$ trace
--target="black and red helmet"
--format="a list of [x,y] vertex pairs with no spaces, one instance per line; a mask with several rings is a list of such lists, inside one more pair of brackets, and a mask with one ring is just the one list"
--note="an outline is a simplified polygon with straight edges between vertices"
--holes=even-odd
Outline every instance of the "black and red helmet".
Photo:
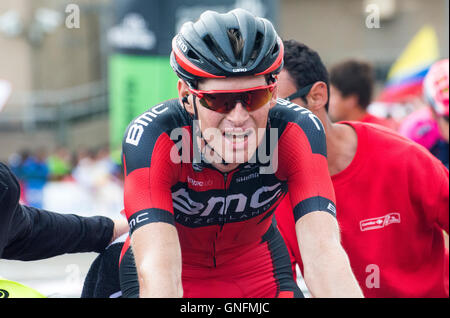
[[[179,77],[195,88],[199,79],[206,78],[224,78],[234,76],[261,75],[274,75],[279,73],[283,65],[283,44],[276,32],[271,22],[263,18],[256,17],[244,9],[235,9],[223,15],[213,11],[205,11],[196,22],[188,22],[183,25],[180,31],[172,40],[172,49],[170,61],[172,67]],[[241,48],[237,53],[233,48],[230,37],[231,32],[240,40]]]

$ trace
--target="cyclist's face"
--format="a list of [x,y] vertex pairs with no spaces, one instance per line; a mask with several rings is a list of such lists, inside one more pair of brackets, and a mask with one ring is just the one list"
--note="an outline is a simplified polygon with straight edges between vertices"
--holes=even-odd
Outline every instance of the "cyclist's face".
[[[204,137],[215,150],[226,162],[239,164],[248,161],[255,152],[264,135],[264,131],[267,125],[269,109],[276,104],[277,89],[275,88],[271,99],[263,106],[253,111],[248,111],[244,106],[241,101],[237,101],[235,107],[228,113],[220,113],[209,109],[201,105],[198,99],[196,101],[201,129]],[[258,87],[268,85],[264,76],[248,76],[244,77],[219,79],[207,79],[198,84],[198,89],[203,91],[220,90],[234,90]]]

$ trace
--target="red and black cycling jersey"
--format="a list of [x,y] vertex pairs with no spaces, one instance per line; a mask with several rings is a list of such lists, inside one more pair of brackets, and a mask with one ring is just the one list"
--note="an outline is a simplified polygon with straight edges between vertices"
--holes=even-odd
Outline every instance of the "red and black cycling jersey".
[[[179,104],[178,99],[173,99],[153,107],[133,120],[128,127],[123,142],[123,162],[125,177],[124,202],[131,233],[139,227],[152,222],[167,222],[177,227],[184,263],[212,266],[225,262],[241,251],[241,247],[251,246],[264,240],[264,236],[273,225],[273,211],[289,190],[295,220],[312,211],[325,211],[335,215],[334,193],[327,166],[325,132],[320,120],[306,109],[279,98],[277,105],[270,110],[265,142],[271,154],[277,156],[268,164],[257,156],[228,173],[223,173],[208,164],[200,172],[193,169],[192,130],[193,121],[190,114]],[[276,140],[275,144],[270,144],[270,140]]]

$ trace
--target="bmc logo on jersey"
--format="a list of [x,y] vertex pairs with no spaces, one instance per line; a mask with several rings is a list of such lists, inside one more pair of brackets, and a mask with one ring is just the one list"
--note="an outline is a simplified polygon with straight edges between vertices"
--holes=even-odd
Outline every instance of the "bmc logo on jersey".
[[178,212],[176,216],[177,221],[189,226],[200,226],[217,224],[223,221],[229,222],[245,220],[265,212],[279,199],[282,194],[281,182],[271,186],[264,186],[256,190],[251,196],[247,196],[242,193],[232,194],[225,196],[211,196],[207,202],[195,202],[183,187],[172,194],[174,211]]
[[126,139],[126,143],[136,146],[138,146],[140,140],[144,131],[144,127],[147,127],[153,120],[155,118],[159,115],[168,110],[168,107],[161,109],[165,104],[161,104],[150,108],[152,109],[144,113],[136,119],[135,119],[133,123],[128,130]]
[[309,110],[296,104],[284,99],[278,98],[277,103],[290,109],[297,112],[300,111],[300,113],[307,116],[311,119],[315,126],[319,131],[323,129],[322,124],[317,116],[316,116]]
[[391,224],[396,223],[400,223],[400,214],[398,213],[390,213],[386,215],[381,217],[373,218],[360,221],[360,227],[361,231],[365,231],[383,228]]

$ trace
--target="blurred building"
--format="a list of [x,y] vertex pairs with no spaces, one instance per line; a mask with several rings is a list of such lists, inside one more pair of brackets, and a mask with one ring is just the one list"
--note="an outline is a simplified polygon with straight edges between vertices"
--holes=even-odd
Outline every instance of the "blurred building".
[[[441,57],[449,57],[449,0],[432,0],[428,1],[416,0],[346,0],[342,1],[328,0],[281,0],[279,26],[280,33],[284,39],[294,39],[304,43],[318,51],[326,64],[330,65],[347,58],[363,58],[376,63],[378,80],[384,79],[389,68],[420,28],[425,25],[429,25],[435,30],[439,40]],[[378,27],[371,18],[375,13],[379,13]]]
[[[52,151],[58,144],[65,144],[71,148],[103,145],[109,141],[108,98],[108,56],[111,50],[107,42],[108,31],[114,24],[113,0],[1,0],[0,6],[0,78],[12,82],[13,94],[0,115],[0,160],[5,160],[13,152],[23,148],[35,149],[43,146]],[[273,1],[278,4],[278,15],[276,22],[280,35],[285,39],[295,39],[305,43],[319,52],[327,65],[352,57],[364,58],[375,62],[378,79],[383,81],[389,68],[416,32],[425,24],[431,25],[438,33],[441,56],[449,56],[448,23],[448,0],[284,0]],[[81,28],[69,28],[66,23],[71,14],[65,10],[72,4],[79,6]],[[370,6],[375,4],[380,10],[379,27],[368,26],[367,21],[371,13]],[[236,0],[236,5],[250,3],[245,0]],[[258,3],[262,0],[251,0]]]
[[[333,63],[337,62],[344,58],[355,57],[367,58],[376,61],[391,63],[398,56],[415,33],[425,24],[431,25],[437,32],[441,46],[441,54],[446,57],[449,53],[448,0],[432,0],[428,1],[414,0],[374,0],[370,1],[354,0],[337,1],[329,0],[282,0],[280,26],[280,32],[285,39],[292,38],[303,42],[319,51],[326,62]],[[379,27],[366,27],[366,20],[372,11],[370,5],[379,3],[392,3],[388,13],[383,14],[381,9]]]
[[[25,148],[34,149],[45,147],[51,151],[58,144],[67,144],[73,148],[80,146],[90,147],[105,143],[108,139],[108,109],[106,76],[108,55],[105,35],[111,23],[111,1],[107,0],[90,1],[86,0],[69,1],[57,0],[1,0],[0,5],[0,78],[7,80],[12,84],[13,93],[0,116],[0,159],[5,159],[14,151]],[[71,4],[76,4],[80,10],[80,23],[82,27],[76,28],[69,9]]]

